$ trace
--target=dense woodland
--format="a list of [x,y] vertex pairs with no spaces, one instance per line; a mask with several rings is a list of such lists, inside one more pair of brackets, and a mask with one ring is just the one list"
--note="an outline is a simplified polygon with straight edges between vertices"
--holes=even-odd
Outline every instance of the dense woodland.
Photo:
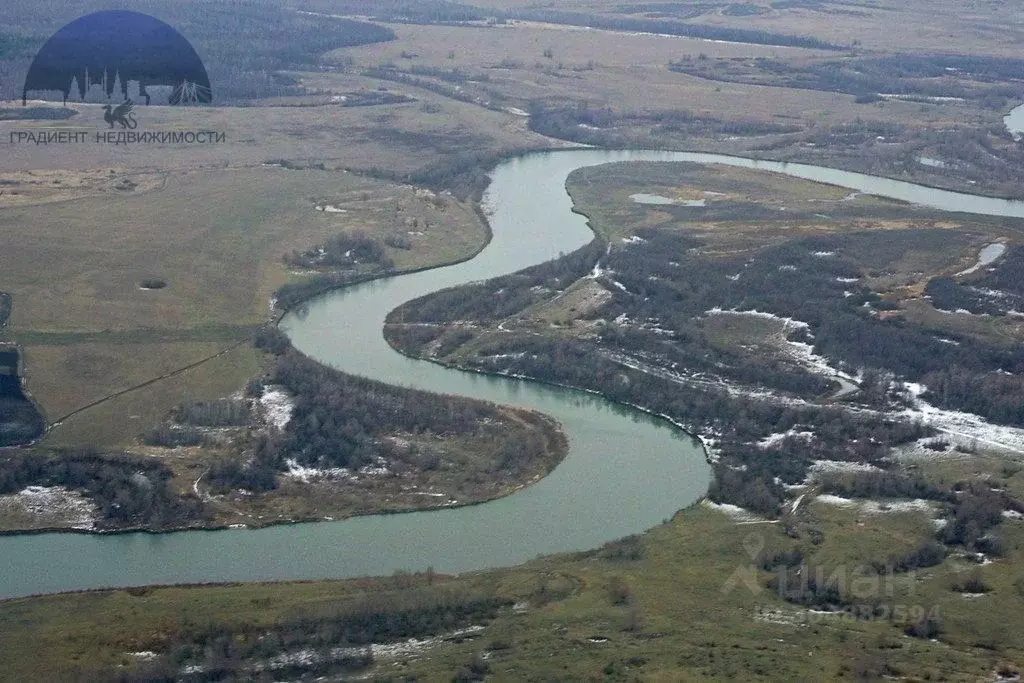
[[200,500],[190,496],[181,497],[170,488],[171,471],[165,465],[150,458],[104,453],[92,448],[59,449],[48,455],[15,451],[0,455],[0,494],[16,493],[29,486],[59,486],[81,492],[95,504],[99,514],[97,528],[114,528],[137,527],[153,529],[176,528],[205,521],[208,517]]
[[[284,263],[293,268],[319,270],[324,271],[295,282],[285,283],[274,292],[275,305],[285,311],[319,294],[344,285],[350,284],[391,272],[395,265],[380,243],[363,233],[343,233],[333,236],[324,243],[304,251],[293,251],[283,256]],[[400,249],[405,243],[391,241]]]
[[354,472],[363,467],[385,464],[391,469],[434,469],[440,465],[438,452],[414,443],[400,444],[385,437],[397,434],[448,436],[490,435],[502,444],[493,455],[495,473],[506,476],[546,455],[549,445],[544,434],[509,423],[496,406],[483,402],[397,387],[336,371],[313,361],[291,348],[283,334],[274,328],[257,338],[257,345],[279,356],[266,382],[285,388],[294,398],[293,415],[282,433],[255,437],[237,457],[222,460],[210,470],[209,481],[215,490],[245,489],[257,491],[274,489],[277,474],[293,462],[303,466],[327,469],[345,468]]
[[936,308],[949,311],[965,310],[971,313],[1000,316],[1024,314],[1024,247],[1015,245],[1010,247],[995,267],[991,267],[981,274],[975,274],[961,281],[948,277],[933,278],[928,284],[925,292]]
[[[22,389],[19,364],[20,353],[12,347],[6,349],[0,346],[0,447],[18,445],[29,442],[41,435],[46,427],[44,418],[33,402],[28,399]],[[10,296],[0,293],[0,329],[5,325],[4,312],[10,313]]]
[[607,107],[595,107],[586,103],[567,103],[563,100],[536,100],[530,103],[530,130],[549,136],[583,143],[609,147],[629,147],[644,143],[637,140],[638,130],[650,129],[653,135],[668,134],[698,138],[718,135],[747,136],[792,133],[802,130],[801,126],[773,123],[750,119],[721,119],[711,116],[694,114],[686,110],[617,111]]
[[[388,321],[441,323],[450,320],[497,321],[545,299],[591,271],[600,258],[605,274],[600,277],[613,299],[590,317],[612,320],[620,316],[647,323],[643,326],[604,325],[600,340],[606,348],[648,354],[664,366],[679,366],[747,384],[765,386],[807,397],[823,394],[832,384],[799,368],[771,363],[709,347],[700,319],[711,309],[755,310],[805,322],[814,351],[829,358],[835,365],[852,370],[867,368],[919,382],[930,373],[959,368],[971,373],[1024,372],[1024,350],[1018,346],[995,346],[964,336],[951,345],[947,334],[904,323],[900,318],[882,318],[879,314],[889,303],[854,280],[863,275],[857,262],[843,252],[883,251],[893,258],[912,246],[912,240],[935,237],[924,230],[851,233],[800,239],[762,250],[755,257],[707,258],[698,239],[679,233],[648,229],[636,233],[642,241],[613,249],[605,257],[603,244],[595,242],[559,260],[503,277],[436,293],[399,308]],[[519,349],[532,356],[543,354],[544,340],[518,339]],[[393,335],[418,335],[420,345],[436,338],[441,329],[393,331]],[[936,398],[942,406],[962,407],[955,398]],[[1013,396],[1006,398],[1005,410],[1019,410],[1019,404]],[[509,349],[487,348],[487,354],[504,353]],[[982,414],[996,418],[1000,410],[985,410]],[[994,404],[1003,402],[999,395],[989,395]],[[997,271],[985,277],[1005,280]]]
[[[32,441],[42,434],[46,425],[43,417],[33,404],[22,395],[19,387],[16,395],[0,393],[0,447],[18,445]],[[7,383],[8,376],[0,376],[0,392],[3,392],[2,386]]]
[[[739,257],[710,258],[693,236],[654,229],[638,230],[636,241],[609,249],[599,240],[561,259],[508,276],[440,292],[406,304],[389,317],[388,339],[410,353],[421,353],[427,344],[440,341],[440,359],[475,336],[466,329],[402,326],[402,322],[476,321],[486,327],[554,295],[601,263],[598,279],[613,297],[589,317],[602,323],[595,339],[549,334],[511,334],[490,338],[458,361],[486,371],[530,376],[541,380],[594,389],[618,401],[644,406],[718,437],[719,461],[708,497],[771,516],[778,515],[786,495],[783,485],[803,482],[814,459],[874,463],[881,471],[845,479],[828,478],[825,490],[856,497],[891,495],[929,498],[951,506],[963,497],[890,470],[889,449],[930,435],[929,428],[870,412],[857,415],[839,408],[775,404],[702,385],[687,386],[685,393],[670,379],[629,369],[616,361],[620,357],[641,358],[654,367],[670,368],[810,398],[820,397],[832,388],[828,382],[796,366],[765,363],[763,359],[710,346],[701,325],[705,312],[713,308],[762,311],[808,323],[807,330],[796,335],[837,366],[865,372],[858,401],[884,409],[899,398],[890,390],[894,376],[925,382],[933,389],[926,398],[944,406],[970,408],[994,420],[1016,424],[1023,418],[1020,381],[1002,372],[1024,373],[1024,352],[1017,346],[994,346],[965,336],[952,345],[940,333],[879,315],[889,304],[855,281],[864,274],[851,254],[869,252],[896,259],[918,239],[932,239],[927,230],[851,233],[798,239]],[[991,515],[974,506],[959,514],[980,530],[991,527]],[[971,547],[983,542],[984,532],[972,532],[943,539]],[[791,432],[813,432],[813,439],[794,436],[759,444],[766,436]],[[644,325],[608,323],[615,320],[644,321]],[[1006,279],[995,270],[984,277]]]
[[373,238],[362,232],[344,233],[333,236],[321,245],[302,252],[294,251],[285,255],[284,260],[286,264],[294,268],[331,269],[343,269],[368,264],[384,270],[392,270],[393,263],[381,245]]

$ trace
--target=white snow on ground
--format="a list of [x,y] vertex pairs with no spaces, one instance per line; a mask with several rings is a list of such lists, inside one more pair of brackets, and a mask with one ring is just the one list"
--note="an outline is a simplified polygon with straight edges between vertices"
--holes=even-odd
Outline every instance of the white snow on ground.
[[[253,667],[253,671],[268,671],[299,666],[311,667],[326,661],[338,661],[345,657],[354,657],[364,655],[368,648],[374,659],[384,659],[414,655],[450,640],[457,640],[484,630],[484,626],[474,625],[432,637],[420,639],[412,638],[394,643],[384,644],[370,644],[364,647],[335,647],[326,652],[309,649],[305,649],[279,654]],[[181,674],[192,675],[201,673],[205,670],[203,666],[191,665],[183,668]]]
[[267,422],[279,430],[283,430],[290,420],[294,409],[294,399],[280,387],[272,386],[267,386],[259,400],[264,412]]
[[344,479],[359,479],[357,475],[372,476],[388,474],[390,471],[382,459],[378,459],[375,464],[362,467],[355,473],[345,468],[319,468],[302,466],[294,459],[286,459],[285,464],[287,468],[283,475],[307,483],[319,480]]
[[925,166],[939,168],[943,168],[947,167],[947,163],[942,160],[924,156],[919,156],[917,162]]
[[530,113],[519,108],[513,107],[506,107],[505,111],[516,116],[523,117],[529,117]]
[[860,514],[875,514],[921,512],[931,514],[934,510],[933,504],[929,501],[924,499],[902,500],[890,500],[886,501],[854,499],[846,498],[829,494],[820,494],[814,500],[821,503],[846,508],[856,508]]
[[735,505],[726,503],[715,503],[709,500],[705,499],[700,503],[706,507],[724,513],[733,521],[739,524],[772,523],[777,523],[778,520],[767,520],[745,509]]
[[[856,377],[832,367],[825,357],[815,354],[811,345],[806,343],[786,340],[784,349],[788,350],[792,359],[810,372],[822,376],[838,381],[841,385],[841,389],[832,398],[836,398],[853,393],[858,389]],[[808,323],[790,318],[785,318],[769,313],[755,310],[747,311],[726,310],[716,307],[706,311],[704,315],[735,315],[754,316],[782,322],[785,334],[792,328],[809,329]]]
[[859,282],[860,278],[836,277],[834,281],[847,284]]
[[645,193],[636,193],[629,196],[629,199],[635,203],[654,205],[671,205],[677,203],[671,198],[660,195]]
[[[1024,455],[1024,429],[992,424],[983,418],[973,414],[938,408],[920,398],[926,389],[923,385],[916,383],[903,383],[905,397],[912,401],[913,407],[905,410],[897,415],[913,420],[917,419],[943,433],[953,445],[971,446],[982,445],[1019,454]],[[936,452],[930,451],[926,453],[935,456]]]
[[625,293],[630,294],[629,290],[621,283],[616,280],[612,279],[611,284]]
[[768,312],[761,312],[756,310],[740,311],[734,309],[726,310],[716,307],[705,311],[705,315],[728,315],[751,316],[775,320],[783,323],[786,328],[790,327],[809,328],[808,323],[790,318],[784,318]]
[[854,393],[858,390],[858,378],[831,366],[826,358],[814,353],[811,345],[803,342],[787,341],[787,344],[791,351],[793,358],[809,372],[838,381],[842,387],[832,398],[837,398]]
[[287,459],[285,463],[288,469],[283,475],[306,483],[317,480],[332,479],[343,479],[352,478],[352,473],[348,470],[344,468],[315,468],[300,466],[295,459]]
[[328,204],[323,205],[316,205],[315,208],[317,211],[329,213],[346,213],[347,210]]
[[389,469],[378,462],[377,466],[366,466],[359,469],[359,474],[372,476],[375,475],[389,474]]
[[95,505],[81,493],[58,486],[53,487],[29,486],[18,493],[0,496],[0,510],[29,515],[38,518],[43,525],[88,529],[94,528],[97,511]]
[[771,434],[757,442],[758,446],[764,448],[771,447],[780,443],[788,437],[798,437],[805,440],[811,440],[814,436],[813,432],[807,431],[797,431],[791,429],[785,432],[778,432]]
[[1006,249],[1006,245],[1002,243],[993,243],[984,247],[979,253],[977,262],[971,267],[956,274],[958,276],[967,275],[975,272],[981,268],[991,264],[1005,253]]
[[821,258],[827,257],[831,257],[836,255],[836,251],[816,251],[812,253],[813,256]]
[[622,242],[629,244],[643,243],[648,241],[636,235],[632,235],[626,238],[622,238]]
[[881,471],[879,467],[866,463],[825,460],[816,460],[809,467],[809,472],[858,472]]
[[929,96],[905,94],[893,93],[878,93],[878,96],[884,99],[890,100],[925,101],[938,103],[961,102],[965,101],[964,98],[948,96]]

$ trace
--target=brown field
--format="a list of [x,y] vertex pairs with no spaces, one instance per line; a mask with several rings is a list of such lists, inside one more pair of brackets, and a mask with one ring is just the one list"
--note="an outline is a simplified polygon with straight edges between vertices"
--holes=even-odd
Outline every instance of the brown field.
[[[452,261],[479,248],[486,236],[474,211],[448,197],[439,208],[406,186],[364,179],[350,173],[258,167],[166,174],[163,187],[138,194],[102,195],[34,206],[8,207],[0,215],[9,242],[0,257],[5,289],[13,294],[15,305],[7,336],[26,345],[28,388],[51,420],[108,395],[129,388],[200,360],[251,334],[253,327],[270,319],[269,299],[275,288],[292,278],[280,255],[310,247],[339,232],[357,230],[380,237],[406,229],[406,217],[430,224],[409,251],[394,250],[398,268]],[[148,388],[132,396],[151,413],[156,390]],[[166,279],[167,288],[145,291],[138,284],[150,277]],[[248,362],[245,375],[234,375],[230,391],[240,388],[252,373]],[[159,404],[165,410],[188,397],[186,388],[183,394]],[[130,443],[139,430],[121,434],[121,443]],[[331,205],[345,213],[317,211],[315,206]],[[102,429],[108,444],[111,427],[109,420]]]
[[[23,172],[29,170],[151,169],[163,171],[256,166],[271,160],[284,159],[301,164],[324,163],[329,167],[361,169],[380,168],[398,172],[412,171],[459,153],[547,147],[559,144],[545,137],[525,132],[523,122],[510,114],[488,111],[480,107],[417,91],[416,102],[387,106],[343,107],[333,103],[315,107],[283,106],[184,108],[154,105],[137,109],[139,132],[184,131],[213,131],[226,133],[224,144],[146,144],[130,146],[94,142],[94,133],[107,131],[99,105],[68,102],[80,114],[62,122],[0,121],[0,172]],[[409,88],[346,74],[318,73],[308,75],[310,86],[321,90],[319,99],[355,90],[382,87],[404,94]],[[88,142],[75,145],[11,144],[10,131],[63,130],[86,131]],[[21,102],[0,102],[5,107],[21,107]],[[298,97],[293,104],[309,101]]]
[[[785,88],[714,82],[667,70],[668,61],[705,53],[709,58],[772,57],[804,60],[836,54],[813,50],[704,41],[686,38],[633,35],[604,31],[589,31],[563,26],[540,27],[530,24],[491,27],[469,26],[418,26],[391,24],[398,41],[336,51],[327,56],[350,57],[362,68],[390,62],[403,69],[419,66],[461,70],[470,74],[487,74],[489,81],[473,85],[481,91],[499,93],[523,104],[532,99],[582,100],[620,110],[682,110],[729,119],[737,118],[833,125],[862,118],[895,122],[910,121],[923,125],[948,125],[965,122],[984,113],[968,106],[950,105],[921,107],[918,103],[893,101],[870,105],[855,104],[851,95]],[[504,59],[517,63],[511,68],[497,68]],[[545,58],[542,53],[551,47],[554,58]],[[401,58],[403,51],[417,56],[412,59]],[[608,43],[614,42],[615,50],[608,50]]]
[[[1024,36],[1024,26],[1014,4],[1005,0],[986,2],[961,2],[957,0],[880,0],[868,3],[824,2],[778,8],[766,0],[753,0],[747,3],[722,2],[700,3],[708,9],[686,22],[763,30],[786,34],[807,35],[842,45],[851,45],[856,39],[862,49],[885,51],[940,51],[1019,57],[1019,47]],[[621,2],[617,0],[570,0],[558,3],[557,10],[564,11],[643,17],[642,11],[623,15],[623,8],[634,4],[671,6],[673,2]],[[469,4],[503,10],[537,6],[526,0],[480,0]],[[757,6],[758,13],[751,16],[730,16],[722,10],[738,4]]]

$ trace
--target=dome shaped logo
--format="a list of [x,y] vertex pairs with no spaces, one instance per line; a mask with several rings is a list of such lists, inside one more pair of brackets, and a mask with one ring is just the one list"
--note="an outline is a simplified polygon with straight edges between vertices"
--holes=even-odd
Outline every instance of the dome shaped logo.
[[[27,103],[28,93],[42,91],[60,91],[65,102],[76,94],[82,102],[97,86],[109,101],[119,89],[123,101],[131,105],[130,88],[137,87],[137,98],[147,104],[151,102],[151,87],[169,91],[166,103],[174,106],[212,102],[212,91],[206,70],[199,56],[187,40],[171,26],[145,14],[122,10],[110,10],[89,14],[73,21],[56,32],[41,48],[28,70],[23,89],[23,104]],[[118,123],[130,120],[124,110],[118,111],[113,120]]]

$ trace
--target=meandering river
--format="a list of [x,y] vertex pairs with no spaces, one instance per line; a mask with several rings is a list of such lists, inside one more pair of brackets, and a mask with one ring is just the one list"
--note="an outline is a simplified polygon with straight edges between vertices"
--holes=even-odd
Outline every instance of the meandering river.
[[493,233],[491,243],[475,258],[457,265],[375,281],[322,296],[281,322],[297,349],[339,369],[397,384],[535,408],[558,419],[569,437],[570,454],[547,478],[510,496],[476,506],[259,529],[97,535],[54,533],[0,537],[0,597],[99,587],[188,582],[334,578],[433,568],[446,573],[517,564],[540,554],[589,548],[651,527],[703,496],[711,476],[700,445],[665,421],[582,392],[545,386],[528,381],[462,372],[400,356],[383,341],[382,327],[386,313],[405,301],[445,287],[512,272],[575,249],[593,238],[583,217],[571,212],[571,202],[564,188],[567,175],[576,168],[618,161],[684,161],[725,164],[777,172],[950,211],[1024,217],[1024,202],[967,195],[833,169],[699,153],[586,149],[530,154],[508,160],[497,167],[484,201]]

